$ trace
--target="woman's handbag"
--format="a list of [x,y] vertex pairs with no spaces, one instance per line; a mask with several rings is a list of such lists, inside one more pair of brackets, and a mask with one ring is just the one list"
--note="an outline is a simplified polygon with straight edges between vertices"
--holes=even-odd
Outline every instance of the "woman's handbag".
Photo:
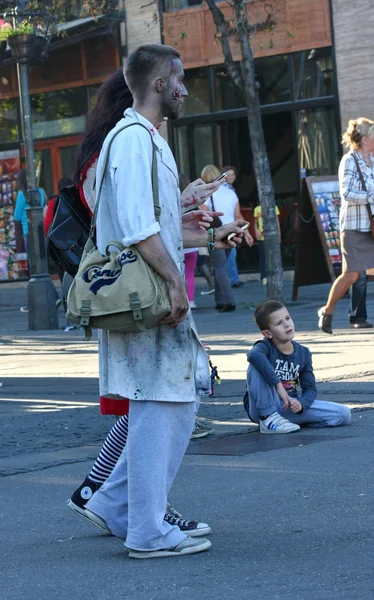
[[[354,158],[361,183],[361,186],[363,191],[367,192],[367,189],[363,175],[357,158],[354,153],[353,155],[352,153],[353,158]],[[372,211],[369,201],[366,205],[368,212],[369,219],[371,226],[371,233],[373,240],[374,238],[374,215]]]
[[157,327],[162,319],[171,312],[168,283],[144,261],[136,246],[124,247],[121,242],[113,241],[108,244],[104,256],[100,253],[95,242],[95,227],[105,173],[109,156],[110,145],[117,134],[124,129],[135,125],[144,127],[150,135],[153,149],[152,168],[152,182],[155,217],[159,222],[160,212],[158,189],[157,160],[155,148],[150,131],[140,123],[131,123],[118,130],[112,138],[107,148],[103,163],[103,168],[90,232],[77,273],[70,288],[67,301],[68,309],[66,315],[69,321],[84,328],[87,340],[91,338],[93,328],[117,332],[134,333],[151,329]]
[[[211,224],[211,227],[216,228],[218,228],[222,226],[222,221],[218,216],[214,216],[216,217],[213,217],[213,220]],[[212,209],[213,212],[216,212],[214,204],[213,195],[210,197]]]

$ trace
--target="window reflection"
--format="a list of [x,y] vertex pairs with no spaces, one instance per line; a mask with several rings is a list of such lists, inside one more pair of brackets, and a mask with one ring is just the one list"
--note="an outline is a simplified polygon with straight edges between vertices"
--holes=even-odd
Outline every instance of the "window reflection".
[[200,68],[198,69],[193,69],[185,71],[185,76],[184,83],[187,89],[188,95],[184,100],[181,111],[181,116],[192,114],[206,113],[210,111],[210,103],[208,79],[208,72],[206,68]]
[[261,104],[270,104],[278,102],[285,102],[291,100],[291,87],[292,87],[288,65],[288,57],[285,55],[274,56],[261,58],[255,60],[255,69],[256,77],[259,87],[259,95]]
[[320,48],[293,54],[295,79],[294,86],[295,100],[325,96],[334,94],[334,74],[331,48]]
[[306,171],[306,175],[320,176],[333,174],[337,173],[339,156],[338,138],[336,129],[335,118],[335,110],[332,106],[327,108],[302,110],[296,113],[296,119],[298,138],[298,146],[300,167]]
[[229,75],[224,65],[221,65],[214,67],[215,81],[215,107],[217,111],[235,109],[244,107],[245,105],[244,97],[241,91],[237,88],[232,79]]
[[83,131],[85,123],[85,119],[88,109],[87,93],[85,87],[68,89],[36,94],[30,97],[31,105],[34,138],[38,139],[63,135],[69,135],[79,133]]
[[12,141],[19,139],[18,124],[17,103],[17,99],[13,98],[9,98],[1,101],[0,104],[0,143]]

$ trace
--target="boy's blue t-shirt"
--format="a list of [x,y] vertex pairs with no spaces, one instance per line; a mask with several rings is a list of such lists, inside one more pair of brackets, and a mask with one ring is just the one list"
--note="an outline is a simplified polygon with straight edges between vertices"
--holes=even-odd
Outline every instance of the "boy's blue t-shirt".
[[[25,195],[23,191],[19,191],[17,195],[16,204],[14,212],[14,220],[20,222],[21,222],[24,236],[28,235],[28,224],[26,208],[30,205],[27,203]],[[40,200],[41,206],[44,206],[44,193],[42,188],[38,188],[40,196]]]
[[[256,343],[247,355],[247,361],[261,373],[269,385],[275,387],[280,381],[290,397],[297,398],[305,409],[310,407],[317,395],[316,383],[312,365],[312,355],[308,348],[294,341],[292,342],[294,349],[293,354],[282,354],[269,339],[265,338]],[[301,396],[299,393],[299,386],[301,389]]]

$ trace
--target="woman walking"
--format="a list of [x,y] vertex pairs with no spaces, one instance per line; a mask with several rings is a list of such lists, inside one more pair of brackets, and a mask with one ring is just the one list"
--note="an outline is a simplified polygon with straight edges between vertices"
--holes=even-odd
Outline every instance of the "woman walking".
[[319,319],[318,326],[324,333],[332,334],[332,317],[336,304],[357,280],[361,272],[374,267],[374,240],[372,236],[372,216],[374,208],[374,121],[364,118],[349,121],[348,127],[342,138],[344,144],[351,150],[342,158],[339,168],[339,177],[341,201],[340,220],[340,234],[342,257],[342,274],[336,279],[331,288],[327,302],[318,312]]

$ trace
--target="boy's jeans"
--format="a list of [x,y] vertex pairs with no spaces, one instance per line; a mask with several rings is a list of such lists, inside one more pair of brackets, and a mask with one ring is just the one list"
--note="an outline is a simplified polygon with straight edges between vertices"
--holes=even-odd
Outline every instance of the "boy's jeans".
[[367,276],[365,271],[361,271],[356,282],[351,286],[350,291],[350,298],[349,317],[350,324],[364,322],[367,320],[366,300],[367,286]]
[[227,269],[231,285],[237,284],[240,280],[237,267],[236,260],[237,252],[236,248],[233,248],[227,252],[226,265],[227,263]]
[[243,401],[245,409],[250,419],[257,424],[260,420],[260,416],[265,417],[276,411],[292,423],[308,425],[312,427],[330,427],[349,424],[351,420],[351,412],[349,408],[343,405],[333,402],[315,400],[309,408],[304,410],[301,414],[295,414],[289,409],[283,411],[283,406],[277,393],[274,387],[269,385],[259,371],[250,365],[247,372],[247,388],[248,394],[245,395]]

